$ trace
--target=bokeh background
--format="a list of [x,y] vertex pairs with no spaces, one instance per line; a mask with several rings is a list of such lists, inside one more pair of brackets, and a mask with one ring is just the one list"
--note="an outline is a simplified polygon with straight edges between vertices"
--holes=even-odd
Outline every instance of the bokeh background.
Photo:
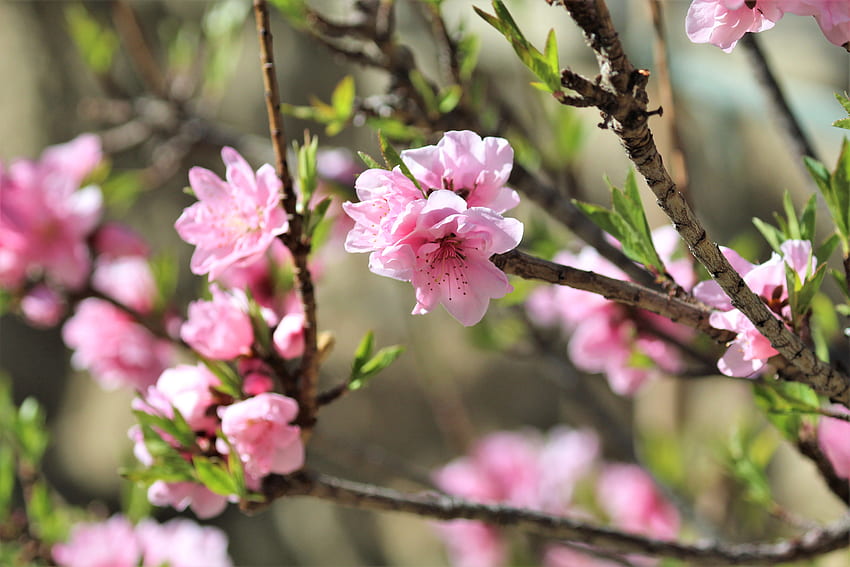
[[[530,427],[545,431],[558,424],[598,427],[606,443],[606,456],[614,461],[662,453],[671,462],[672,492],[708,532],[741,541],[783,532],[782,526],[758,516],[736,497],[736,487],[722,466],[723,443],[736,428],[756,428],[761,421],[747,384],[717,377],[657,380],[630,400],[611,395],[603,377],[578,374],[559,356],[541,355],[522,333],[497,348],[482,347],[481,332],[464,329],[442,311],[415,317],[408,315],[414,303],[411,286],[369,274],[365,256],[346,255],[341,249],[332,253],[318,286],[320,327],[333,333],[337,344],[323,371],[323,384],[331,385],[346,377],[355,346],[368,328],[375,331],[378,344],[404,343],[408,353],[364,390],[348,396],[324,410],[308,458],[316,468],[350,478],[418,491],[432,469],[463,453],[472,438],[494,431]],[[678,121],[687,160],[690,198],[716,241],[742,246],[752,260],[763,261],[769,253],[750,222],[753,216],[769,219],[787,189],[800,205],[812,191],[787,144],[742,49],[726,54],[712,46],[690,44],[683,31],[687,0],[662,1]],[[46,405],[53,436],[46,473],[70,502],[110,512],[119,506],[123,484],[115,470],[131,462],[129,393],[101,391],[86,375],[73,372],[58,330],[34,330],[8,315],[0,320],[0,367],[13,378],[16,400],[33,395]],[[72,2],[0,0],[0,159],[37,155],[44,147],[105,126],[96,111],[104,109],[102,88],[76,52],[67,30],[66,10]],[[428,520],[400,515],[379,515],[296,498],[278,502],[265,512],[249,518],[232,509],[212,522],[228,531],[237,565],[439,565],[447,560]],[[843,114],[832,93],[850,88],[850,55],[826,41],[811,18],[787,17],[760,39],[793,107],[826,164],[834,164],[843,132],[829,125]],[[232,37],[221,81],[197,102],[199,111],[228,129],[255,167],[270,158],[253,19],[249,16]],[[325,100],[342,76],[354,74],[359,94],[381,93],[388,81],[381,73],[348,64],[274,17],[275,53],[284,101],[306,105],[312,95]],[[504,40],[471,11],[483,2],[445,0],[448,23],[481,35],[480,70],[488,76],[488,87],[510,102],[523,120],[544,130],[556,106],[527,85],[532,79]],[[127,218],[159,249],[174,249],[187,267],[191,249],[178,239],[171,226],[189,199],[182,191],[192,164],[222,171],[215,139],[187,156],[140,197]],[[781,446],[769,470],[779,502],[803,516],[820,522],[836,518],[842,509],[817,480],[815,470],[786,446]],[[597,111],[576,112],[585,132],[581,153],[570,157],[587,200],[608,203],[603,174],[619,185],[630,166],[612,133],[596,128]],[[541,1],[518,0],[507,3],[528,37],[541,44],[550,26],[557,30],[562,64],[593,75],[595,62],[566,13]],[[165,58],[161,40],[178,32],[194,34],[209,9],[247,10],[249,2],[158,1],[131,2],[157,57]],[[654,71],[652,29],[648,3],[641,0],[610,0],[609,5],[633,63]],[[398,33],[426,74],[436,72],[435,52],[416,6],[399,1]],[[285,126],[292,139],[311,126],[325,147],[345,147],[377,154],[374,134],[366,128],[349,128],[336,137],[325,137],[322,127],[287,117]],[[116,170],[146,167],[161,149],[154,136],[135,150],[114,156]],[[119,53],[114,64],[123,87],[142,105],[151,101],[125,56]],[[662,152],[670,152],[667,116],[651,119]],[[111,20],[111,2],[88,2],[85,8],[106,26]],[[343,17],[351,11],[347,1],[315,3],[328,16]],[[181,299],[188,302],[200,281],[185,271],[180,280]],[[653,226],[665,221],[647,189],[643,196]],[[497,302],[489,318],[511,319],[517,307]],[[526,203],[518,213],[524,220],[545,219],[545,213]],[[567,248],[579,244],[566,231],[555,230]],[[652,100],[658,101],[657,81],[650,82]],[[846,552],[833,559],[835,565],[847,564]],[[588,404],[588,391],[599,404]]]

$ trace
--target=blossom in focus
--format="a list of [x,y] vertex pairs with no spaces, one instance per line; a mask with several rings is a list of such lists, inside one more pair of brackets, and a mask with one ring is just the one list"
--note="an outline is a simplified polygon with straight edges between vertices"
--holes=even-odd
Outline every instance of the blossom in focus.
[[609,464],[603,470],[597,484],[597,500],[614,525],[618,526],[627,531],[665,540],[674,539],[679,530],[680,520],[678,512],[661,493],[648,473],[637,465],[625,464]]
[[214,517],[220,514],[227,507],[227,498],[211,491],[203,485],[190,482],[176,482],[154,481],[148,489],[147,496],[151,504],[162,507],[169,506],[181,512],[189,507],[198,518],[204,519]]
[[211,301],[199,300],[190,303],[188,309],[188,317],[181,327],[180,336],[188,345],[205,357],[216,360],[230,360],[242,355],[250,355],[254,337],[252,323],[248,311],[247,299],[244,295],[221,290],[217,285],[210,285]]
[[0,164],[0,285],[7,288],[19,288],[28,276],[45,276],[52,284],[75,290],[83,285],[90,269],[91,259],[86,241],[100,218],[102,210],[102,194],[96,186],[80,187],[81,183],[102,159],[100,140],[94,135],[84,134],[67,143],[47,148],[38,161],[13,160],[5,170]]
[[[763,370],[769,358],[779,353],[742,312],[733,308],[729,299],[715,281],[703,281],[693,288],[695,298],[719,310],[711,314],[709,321],[713,327],[737,332],[737,336],[728,346],[727,351],[718,362],[718,369],[726,376],[753,377]],[[774,313],[787,321],[791,318],[790,308],[787,303],[788,295],[786,287],[786,265],[796,272],[802,282],[814,272],[817,262],[813,255],[810,241],[789,240],[781,244],[782,257],[774,252],[768,261],[758,265],[751,264],[732,250],[721,246],[721,251],[752,291],[761,297]]]
[[[247,476],[257,478],[273,473],[288,474],[300,469],[304,463],[304,448],[300,435],[300,428],[289,424],[298,416],[298,404],[293,399],[279,394],[265,393],[219,408],[218,413],[221,420],[221,429],[242,461]],[[219,438],[215,447],[223,454],[229,453],[230,447]]]
[[128,519],[120,515],[116,515],[102,522],[81,523],[74,525],[67,542],[54,545],[51,553],[58,567],[161,567],[165,565],[172,567],[228,567],[232,564],[227,554],[227,537],[220,529],[213,527],[203,527],[189,520],[176,518],[161,525],[147,518],[134,527]]
[[62,334],[65,344],[74,351],[71,361],[75,368],[85,370],[105,389],[114,389],[120,387],[142,390],[155,383],[160,374],[170,365],[174,356],[174,350],[170,342],[156,337],[147,329],[134,321],[130,315],[105,300],[88,298],[79,303],[74,314],[63,326]]
[[[841,478],[850,479],[850,422],[835,418],[827,417],[821,417],[818,426],[817,435],[818,443],[822,452],[826,455],[836,474]],[[847,414],[849,410],[838,404],[834,404],[829,408],[836,412]]]
[[482,319],[491,299],[503,297],[512,290],[506,275],[489,261],[491,255],[508,251],[519,245],[524,227],[518,220],[503,217],[486,208],[480,207],[469,208],[466,201],[452,191],[440,190],[431,193],[421,209],[402,220],[411,224],[407,234],[393,244],[373,253],[370,258],[370,270],[377,274],[412,282],[415,289],[417,302],[412,314],[428,313],[441,303],[453,317],[466,326],[474,325]]
[[137,407],[148,413],[154,413],[173,419],[172,407],[176,408],[193,430],[214,432],[217,426],[217,420],[207,410],[217,402],[214,388],[220,385],[220,380],[203,363],[194,365],[182,364],[165,370],[159,377],[155,385],[146,389],[144,402]]
[[447,131],[436,145],[402,151],[400,157],[427,194],[437,190],[453,191],[467,201],[469,207],[486,207],[497,213],[502,213],[516,206],[519,202],[518,194],[505,186],[512,170],[514,152],[506,139],[495,137],[482,138],[473,131]]
[[271,165],[265,163],[255,174],[243,157],[232,148],[224,147],[221,152],[226,168],[226,182],[205,168],[193,167],[189,173],[190,184],[199,201],[185,209],[174,225],[183,240],[196,246],[189,266],[194,274],[208,274],[209,280],[214,281],[227,267],[247,265],[260,259],[278,235],[288,231],[288,221],[284,210],[280,205],[282,184]]

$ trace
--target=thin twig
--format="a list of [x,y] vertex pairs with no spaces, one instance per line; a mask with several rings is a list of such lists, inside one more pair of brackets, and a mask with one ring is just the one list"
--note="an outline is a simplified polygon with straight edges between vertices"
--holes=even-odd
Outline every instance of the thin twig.
[[[847,546],[850,539],[850,517],[846,517],[832,524],[808,531],[793,538],[772,543],[733,544],[711,541],[703,541],[691,544],[654,539],[568,518],[496,504],[481,504],[433,492],[411,494],[376,486],[354,482],[308,471],[302,471],[291,476],[268,475],[262,487],[268,502],[283,496],[309,496],[360,509],[400,512],[441,520],[465,519],[479,521],[502,527],[510,527],[545,536],[596,546],[613,553],[633,553],[658,557],[668,557],[686,561],[690,564],[751,564],[771,565],[815,557]],[[246,502],[245,507],[249,510],[261,509],[265,504]]]

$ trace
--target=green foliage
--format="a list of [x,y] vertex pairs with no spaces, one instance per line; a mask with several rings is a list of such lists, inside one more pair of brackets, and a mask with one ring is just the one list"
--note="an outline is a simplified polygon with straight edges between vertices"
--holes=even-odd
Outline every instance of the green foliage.
[[764,429],[759,433],[737,429],[731,436],[727,445],[725,459],[729,471],[742,487],[747,500],[764,508],[772,508],[774,501],[766,469],[777,447],[777,442],[775,437],[769,429]]
[[297,156],[297,169],[300,197],[297,207],[297,211],[303,215],[307,215],[309,210],[309,206],[318,184],[317,161],[318,137],[312,137],[306,132],[303,146],[294,141],[293,146]]
[[665,268],[655,249],[638,190],[634,172],[630,170],[625,182],[623,192],[608,181],[612,194],[613,209],[609,210],[597,205],[575,201],[574,202],[592,221],[619,241],[623,248],[623,252],[631,259],[653,269],[658,273],[664,273]]
[[219,459],[212,459],[202,456],[194,456],[192,462],[199,481],[211,491],[222,496],[239,495],[241,491],[237,481],[228,469],[227,463]]
[[373,354],[374,348],[374,332],[368,331],[356,349],[347,389],[354,391],[363,388],[368,381],[395,361],[404,352],[405,347],[401,345],[394,345],[382,348],[377,353]]
[[557,45],[554,30],[549,31],[543,53],[538,50],[526,39],[504,4],[501,0],[493,0],[492,5],[495,14],[487,13],[478,8],[473,7],[477,14],[498,31],[509,41],[518,57],[542,82],[541,89],[552,93],[561,90],[560,68],[558,60]]
[[207,48],[209,50],[204,71],[205,86],[219,90],[225,86],[237,63],[242,44],[240,33],[250,12],[250,3],[239,0],[224,0],[217,2],[211,3],[204,15],[201,25]]
[[815,181],[824,197],[828,209],[836,227],[836,231],[839,236],[845,256],[850,254],[850,145],[846,139],[842,143],[840,155],[834,172],[830,173],[823,164],[809,157],[804,158],[807,167],[812,177]]
[[276,8],[279,12],[287,21],[291,25],[297,29],[305,29],[308,25],[308,7],[305,0],[269,0],[270,4]]
[[815,425],[820,405],[819,396],[808,386],[799,382],[770,381],[754,385],[754,393],[756,405],[764,411],[769,421],[789,440],[796,441],[801,426],[805,423]]
[[281,112],[301,119],[310,120],[318,123],[325,124],[327,136],[335,136],[349,124],[354,112],[355,90],[355,83],[353,77],[349,75],[342,78],[331,93],[330,104],[315,97],[310,97],[310,106],[300,106],[284,103],[280,105]]
[[388,170],[398,166],[400,170],[424,195],[423,189],[406,164],[402,160],[400,155],[395,149],[383,133],[379,131],[378,134],[380,149]]
[[787,190],[783,197],[784,218],[775,212],[774,217],[778,226],[771,225],[757,218],[751,220],[775,252],[781,253],[780,247],[783,242],[790,239],[814,241],[815,235],[816,213],[817,202],[815,194],[811,196],[798,218],[790,194]]
[[[241,389],[242,383],[240,376],[233,368],[224,361],[201,358],[204,365],[219,379],[220,384],[214,389],[235,399],[240,399],[242,395]],[[260,343],[261,348],[270,349],[271,345],[270,330],[260,311],[260,306],[249,295],[249,313],[252,323],[256,341]]]
[[[842,106],[847,113],[850,114],[850,98],[847,97],[846,94],[835,93],[835,97]],[[836,127],[850,130],[850,118],[845,118],[834,121],[832,125]]]
[[476,35],[464,34],[457,44],[458,70],[461,81],[467,81],[471,78],[477,64],[481,46],[480,38]]
[[106,74],[110,69],[119,43],[117,35],[112,29],[101,26],[82,4],[75,3],[66,7],[65,14],[70,36],[86,65],[94,72],[98,74]]
[[136,170],[128,170],[115,173],[111,175],[100,184],[101,190],[103,194],[106,207],[117,216],[123,216],[131,209],[136,202],[143,189],[141,172]]

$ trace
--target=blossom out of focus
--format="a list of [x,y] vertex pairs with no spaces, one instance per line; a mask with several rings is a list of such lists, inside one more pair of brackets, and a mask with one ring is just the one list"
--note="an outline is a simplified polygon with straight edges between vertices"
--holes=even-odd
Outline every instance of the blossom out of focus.
[[58,567],[161,567],[165,565],[172,567],[230,567],[232,564],[227,552],[228,540],[224,532],[215,527],[201,526],[187,519],[176,518],[162,524],[147,519],[134,526],[126,517],[116,515],[101,522],[81,523],[74,526],[67,542],[54,545],[52,553]]
[[[492,433],[476,442],[468,456],[456,459],[434,472],[435,484],[447,493],[475,502],[504,504],[582,520],[593,519],[594,515],[586,505],[587,492],[591,493],[597,509],[601,510],[613,526],[634,533],[667,540],[675,538],[680,528],[679,514],[663,495],[649,474],[637,465],[604,462],[601,458],[599,440],[593,430],[575,430],[560,426],[544,437],[530,431]],[[511,564],[510,540],[496,527],[466,520],[439,523],[436,530],[446,546],[451,564],[464,567],[497,567]],[[576,549],[553,544],[544,549],[540,562],[547,567],[601,566],[610,564]],[[583,495],[580,504],[575,497],[580,490]]]
[[498,138],[481,138],[472,131],[447,132],[437,145],[402,151],[401,158],[419,184],[420,189],[397,168],[390,171],[371,169],[360,175],[355,185],[360,202],[343,204],[344,210],[355,222],[344,245],[349,252],[370,252],[369,268],[373,273],[413,283],[417,301],[412,314],[429,313],[440,303],[457,320],[467,326],[476,324],[483,318],[491,299],[501,298],[512,290],[506,276],[488,261],[490,256],[516,248],[522,238],[523,226],[518,220],[504,217],[500,214],[518,203],[517,193],[504,186],[512,169],[513,151],[505,140]]
[[[532,321],[542,326],[556,326],[569,335],[568,350],[570,359],[577,368],[586,372],[605,374],[613,391],[622,395],[633,395],[644,383],[658,375],[659,371],[674,374],[685,368],[679,351],[662,337],[667,336],[686,341],[692,337],[692,331],[667,319],[642,310],[630,310],[597,294],[564,286],[541,286],[531,293],[526,303],[526,309]],[[678,259],[674,256],[679,239],[673,227],[665,226],[653,231],[653,241],[669,273],[680,286],[687,290],[693,285],[695,277],[691,261],[686,258]],[[555,262],[622,280],[628,279],[624,273],[604,258],[593,248],[585,246],[578,255],[562,251],[553,258]]]
[[850,44],[850,2],[842,0],[693,0],[686,16],[686,32],[691,41],[698,43],[710,43],[719,47],[728,53],[732,50],[745,33],[755,33],[771,29],[786,13],[802,16],[813,16],[827,40],[836,45],[848,48]]
[[[713,327],[737,332],[737,336],[728,346],[727,351],[718,362],[719,371],[727,376],[756,377],[765,367],[768,359],[778,353],[770,343],[740,311],[733,308],[729,299],[714,280],[702,281],[694,287],[693,293],[696,298],[717,309],[708,320]],[[781,244],[782,256],[774,252],[766,262],[758,265],[752,264],[730,249],[721,246],[721,251],[752,291],[761,297],[774,313],[788,323],[791,319],[786,276],[786,266],[795,272],[803,282],[812,274],[818,260],[813,256],[811,241],[789,240]]]

